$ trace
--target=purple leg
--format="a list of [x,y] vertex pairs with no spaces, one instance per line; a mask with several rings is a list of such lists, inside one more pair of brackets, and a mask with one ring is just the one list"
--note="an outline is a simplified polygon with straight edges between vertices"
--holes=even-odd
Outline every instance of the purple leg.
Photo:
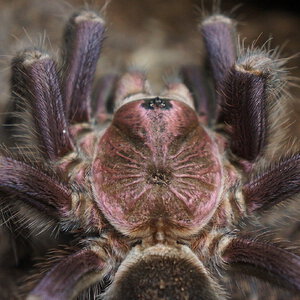
[[201,118],[206,125],[209,120],[213,117],[211,112],[213,103],[208,91],[209,90],[207,81],[201,70],[200,66],[188,65],[181,68],[181,76],[185,85],[188,87],[192,94],[194,99],[195,105],[196,110]]
[[203,21],[201,25],[201,29],[207,51],[208,57],[212,71],[215,84],[217,92],[219,91],[219,88],[226,75],[235,62],[236,58],[235,24],[231,19],[221,15],[214,15],[207,18]]
[[255,160],[261,153],[265,144],[266,128],[266,104],[267,92],[266,88],[267,82],[267,74],[255,68],[255,65],[248,65],[247,61],[234,65],[223,83],[222,94],[222,114],[228,131],[231,136],[231,149],[234,154],[241,158],[251,162]]
[[[73,144],[71,140],[63,110],[62,97],[61,97],[59,81],[55,63],[47,54],[35,49],[31,50],[26,50],[18,55],[12,62],[12,92],[14,96],[23,98],[30,105],[37,132],[37,136],[45,159],[54,160],[59,158],[73,150]],[[13,84],[16,82],[21,82],[21,85]]]
[[64,36],[65,46],[64,79],[64,99],[66,114],[69,119],[72,123],[89,121],[90,116],[91,104],[90,102],[93,80],[96,68],[97,61],[99,57],[105,28],[103,19],[94,12],[88,11],[82,11],[73,16],[67,25]]
[[223,260],[237,271],[256,276],[270,282],[274,282],[281,286],[298,291],[300,291],[300,257],[295,254],[271,244],[240,238],[234,238],[228,245],[223,256]]
[[17,133],[20,133],[20,126],[23,122],[22,118],[20,117],[20,113],[26,111],[26,105],[24,100],[27,98],[25,94],[26,89],[23,72],[20,72],[20,69],[22,69],[22,65],[18,62],[21,60],[17,57],[16,59],[12,60],[11,65],[11,76],[10,80],[11,88],[11,99],[9,103],[7,111],[7,115],[3,123],[3,132],[5,136],[4,141],[12,144],[12,145],[16,142],[20,145],[24,143],[24,141],[22,138],[16,139]]
[[278,163],[268,169],[253,179],[247,182],[243,187],[243,191],[249,214],[250,213],[260,210],[266,209],[276,204],[294,196],[300,192],[300,154],[297,154],[290,157],[283,159]]
[[2,195],[1,200],[9,199],[9,201],[14,201],[18,200],[38,210],[48,216],[52,216],[56,219],[63,218],[69,211],[71,207],[71,193],[67,187],[52,176],[48,175],[40,169],[29,165],[24,162],[18,161],[14,159],[0,156],[0,194]]
[[108,112],[113,112],[114,103],[113,102],[113,98],[114,94],[113,91],[117,84],[119,77],[117,74],[108,74],[102,78],[101,79],[97,85],[98,92],[96,98],[96,107],[95,111],[96,111],[95,115],[98,121],[101,122],[107,113]]
[[[60,300],[66,300],[71,299],[83,289],[91,284],[96,280],[90,277],[94,273],[96,278],[100,282],[107,274],[104,273],[105,270],[107,273],[108,268],[105,268],[105,264],[102,258],[95,252],[89,249],[83,249],[62,259],[58,264],[53,267],[37,285],[29,295],[27,299]],[[83,286],[78,285],[80,281]]]

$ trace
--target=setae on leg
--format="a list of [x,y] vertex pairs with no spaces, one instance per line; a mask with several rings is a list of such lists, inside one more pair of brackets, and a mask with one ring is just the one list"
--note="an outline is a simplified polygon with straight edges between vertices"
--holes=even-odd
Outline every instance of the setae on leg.
[[93,79],[96,69],[96,65],[99,58],[104,32],[105,31],[104,20],[94,12],[85,10],[73,15],[67,24],[64,36],[65,59],[64,66],[64,76],[63,80],[64,84],[64,102],[66,114],[71,123],[81,122],[85,122],[90,119],[91,109],[91,95]]

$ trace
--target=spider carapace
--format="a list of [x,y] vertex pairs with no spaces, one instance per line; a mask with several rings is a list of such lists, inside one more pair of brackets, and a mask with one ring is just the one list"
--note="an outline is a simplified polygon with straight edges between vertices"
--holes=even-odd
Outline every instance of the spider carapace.
[[150,99],[129,102],[117,110],[111,125],[99,140],[96,157],[92,166],[92,170],[95,193],[98,197],[98,203],[106,217],[122,232],[138,232],[144,231],[146,227],[160,219],[165,225],[170,224],[169,232],[173,223],[176,231],[196,232],[207,223],[214,213],[220,201],[220,196],[222,188],[222,171],[217,144],[200,124],[197,116],[194,110],[186,104],[180,101],[161,98]]

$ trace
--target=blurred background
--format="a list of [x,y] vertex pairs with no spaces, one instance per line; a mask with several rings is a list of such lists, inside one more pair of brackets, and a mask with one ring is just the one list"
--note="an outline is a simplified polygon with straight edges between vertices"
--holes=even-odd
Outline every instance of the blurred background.
[[[63,27],[67,18],[80,7],[88,6],[97,10],[102,10],[107,5],[104,13],[108,28],[104,45],[102,57],[98,66],[99,73],[110,71],[118,71],[132,65],[137,65],[147,70],[154,84],[159,83],[162,76],[169,72],[174,72],[181,64],[192,63],[200,63],[203,57],[202,41],[197,29],[203,7],[207,12],[212,11],[212,6],[221,1],[203,0],[115,0],[108,1],[99,0],[0,0],[0,16],[1,20],[0,35],[1,74],[0,105],[3,105],[8,98],[9,63],[12,55],[18,50],[24,47],[43,44],[49,51],[58,54]],[[246,44],[251,44],[253,40],[258,39],[256,44],[261,46],[268,38],[273,37],[271,47],[283,45],[282,57],[287,57],[300,52],[300,12],[296,0],[289,0],[281,1],[276,4],[272,1],[244,0],[225,0],[221,2],[221,11],[234,18],[238,21],[238,28],[242,38],[246,37]],[[288,62],[293,76],[300,76],[300,56]],[[293,92],[296,97],[300,96],[299,91],[293,88]]]
[[[244,41],[246,46],[252,44],[255,40],[255,45],[259,47],[269,40],[271,49],[279,46],[281,50],[281,57],[294,57],[286,63],[291,77],[300,78],[300,11],[296,0],[287,0],[275,3],[269,0],[262,1],[254,0],[108,0],[0,0],[0,18],[2,22],[0,29],[0,112],[5,111],[5,105],[9,98],[9,88],[10,62],[14,54],[21,49],[35,46],[44,48],[55,56],[59,62],[61,40],[65,23],[72,13],[83,7],[88,7],[98,11],[105,17],[107,25],[106,37],[97,70],[97,78],[104,73],[122,72],[129,67],[137,67],[146,71],[151,83],[157,93],[163,87],[164,79],[177,74],[178,69],[184,64],[202,64],[205,58],[205,51],[198,28],[199,23],[204,14],[209,14],[219,8],[220,12],[237,20],[240,39]],[[292,100],[283,103],[285,109],[289,112],[281,126],[289,127],[290,133],[284,135],[295,137],[297,146],[300,141],[300,88],[291,87]],[[281,145],[286,148],[283,152],[290,148],[291,143],[282,140]],[[299,85],[300,81],[296,79],[292,82]]]
[[[201,41],[197,29],[203,8],[209,12],[214,4],[221,1],[201,0],[107,0],[92,0],[88,1],[80,0],[0,0],[0,15],[2,23],[0,27],[0,52],[3,62],[7,61],[4,55],[11,55],[22,47],[39,44],[42,35],[46,34],[45,47],[53,51],[58,50],[61,38],[64,23],[69,16],[80,7],[88,6],[93,9],[100,10],[107,4],[104,14],[107,22],[108,30],[106,35],[108,38],[105,43],[104,54],[99,66],[110,63],[112,68],[119,68],[129,63],[143,65],[146,69],[151,70],[158,65],[167,68],[174,67],[187,62],[199,62],[201,57],[202,49]],[[271,35],[273,38],[272,46],[285,45],[282,56],[290,56],[300,51],[300,36],[299,32],[300,12],[296,0],[288,0],[275,4],[271,1],[235,0],[225,0],[221,2],[221,11],[235,18],[239,23],[238,29],[242,37],[247,37],[246,44],[258,38],[257,45],[263,44]],[[297,65],[300,58],[292,61],[292,65]],[[296,76],[299,70],[292,70]]]
[[[296,0],[289,0],[273,3],[269,0],[163,0],[13,0],[0,0],[0,18],[2,22],[0,29],[0,112],[5,111],[5,106],[9,98],[10,61],[15,53],[21,49],[35,46],[46,49],[59,61],[61,40],[65,24],[70,15],[79,9],[85,7],[99,11],[105,18],[107,25],[106,37],[97,70],[97,78],[105,73],[121,73],[129,67],[137,67],[146,71],[154,90],[158,93],[163,86],[165,77],[176,75],[181,66],[187,64],[203,64],[205,57],[205,51],[199,31],[199,22],[203,16],[217,10],[237,21],[240,38],[247,46],[253,43],[259,47],[269,40],[269,47],[272,49],[279,46],[283,58],[291,57],[286,66],[289,70],[294,85],[300,84],[299,78],[300,74],[300,10]],[[300,139],[300,89],[292,85],[290,91],[293,98],[288,101],[282,101],[282,106],[288,113],[280,123],[282,128],[288,128],[288,133],[281,134],[280,152],[285,153],[290,149],[292,144],[296,145],[298,152]]]
[[[204,7],[207,12],[212,11],[212,6],[221,1],[203,0],[115,0],[108,1],[95,0],[0,0],[0,111],[3,111],[3,106],[9,98],[9,66],[12,55],[22,48],[41,45],[58,57],[61,38],[64,24],[70,15],[81,7],[88,6],[94,9],[103,11],[106,19],[108,28],[100,62],[98,66],[98,72],[118,72],[129,66],[138,66],[146,69],[153,84],[159,87],[162,77],[176,71],[180,65],[188,63],[202,63],[204,51],[202,45],[202,41],[197,28]],[[256,44],[261,45],[272,36],[271,47],[283,46],[282,56],[287,57],[300,53],[300,11],[296,0],[289,0],[281,1],[275,4],[268,0],[264,1],[254,0],[223,0],[220,5],[221,11],[237,20],[239,33],[248,45],[257,39]],[[292,93],[297,102],[290,102],[291,120],[293,133],[300,138],[299,121],[300,117],[300,94],[299,89],[293,88]],[[290,61],[288,65],[292,76],[300,77],[300,55]]]
[[[60,48],[64,26],[70,15],[81,8],[86,7],[99,11],[106,19],[107,27],[106,36],[97,70],[97,78],[104,73],[119,73],[130,67],[137,67],[146,71],[152,85],[157,93],[163,86],[165,78],[176,75],[181,66],[187,64],[203,64],[205,57],[205,51],[199,31],[198,26],[203,14],[208,15],[219,7],[220,12],[237,20],[240,39],[244,40],[246,47],[254,42],[259,47],[269,40],[271,49],[279,46],[281,50],[281,57],[294,57],[286,63],[291,77],[300,78],[300,9],[297,4],[297,0],[287,0],[274,3],[270,0],[128,0],[0,0],[0,18],[2,22],[0,29],[0,112],[4,112],[6,104],[10,97],[9,92],[10,61],[15,53],[21,49],[35,46],[44,48],[55,56],[58,62],[60,55]],[[290,90],[293,99],[286,101],[282,101],[282,106],[287,113],[279,123],[287,132],[279,135],[280,141],[276,135],[277,129],[271,135],[281,149],[272,145],[269,147],[272,158],[288,151],[295,144],[298,152],[300,140],[300,89],[293,86]],[[300,84],[299,79],[295,79],[292,83]],[[0,113],[0,122],[4,115]],[[278,121],[276,116],[274,122]]]

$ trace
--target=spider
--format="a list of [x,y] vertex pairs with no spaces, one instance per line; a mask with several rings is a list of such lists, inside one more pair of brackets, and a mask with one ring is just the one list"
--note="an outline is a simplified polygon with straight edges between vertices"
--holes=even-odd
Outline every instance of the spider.
[[[235,31],[236,23],[226,16],[218,14],[207,16],[200,25],[206,48],[211,71],[211,83],[215,88],[215,102],[207,96],[197,68],[188,66],[181,70],[181,81],[170,82],[160,94],[153,94],[144,74],[136,70],[128,71],[120,77],[106,75],[101,82],[95,108],[91,104],[92,83],[105,29],[105,22],[96,12],[83,10],[71,16],[65,30],[62,72],[58,71],[56,62],[44,51],[34,48],[19,52],[12,61],[11,89],[14,107],[17,111],[19,101],[24,101],[34,127],[28,138],[35,146],[34,153],[24,154],[22,150],[3,149],[0,158],[0,177],[1,205],[3,214],[15,214],[11,219],[35,236],[33,221],[37,219],[44,227],[55,224],[58,228],[58,240],[67,246],[62,250],[49,252],[39,270],[29,279],[31,283],[26,299],[60,300],[73,299],[92,286],[101,284],[101,291],[93,297],[104,299],[201,299],[210,300],[227,298],[221,278],[227,271],[245,273],[294,291],[296,295],[300,293],[300,257],[294,252],[274,243],[260,240],[244,234],[240,227],[242,223],[297,195],[300,191],[300,153],[289,155],[262,168],[257,167],[264,157],[268,140],[270,116],[273,107],[284,94],[286,76],[276,52],[239,49]],[[16,122],[17,117],[11,117],[10,122]],[[113,114],[108,113],[113,106]]]

